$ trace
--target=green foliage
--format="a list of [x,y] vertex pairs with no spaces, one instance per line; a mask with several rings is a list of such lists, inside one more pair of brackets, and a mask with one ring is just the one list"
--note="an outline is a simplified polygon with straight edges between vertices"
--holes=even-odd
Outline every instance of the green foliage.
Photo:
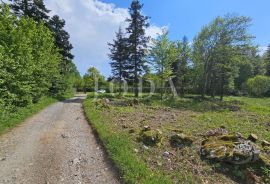
[[265,54],[265,59],[266,71],[266,75],[269,76],[270,76],[270,45],[269,45]]
[[0,17],[0,33],[1,37],[0,44],[0,55],[1,59],[0,64],[1,70],[0,95],[3,103],[7,108],[19,107],[23,107],[37,101],[45,94],[46,94],[51,86],[52,78],[58,74],[57,68],[60,57],[55,47],[53,38],[50,32],[43,23],[37,24],[31,19],[22,17],[21,19],[17,19],[15,16],[11,15],[9,8],[6,6],[1,6],[0,9],[1,12]]
[[129,62],[129,72],[131,75],[131,79],[133,80],[134,86],[134,93],[135,97],[139,97],[139,80],[140,74],[142,74],[144,70],[145,61],[144,58],[146,54],[147,46],[149,39],[145,34],[145,32],[146,28],[150,26],[149,25],[148,21],[149,17],[143,15],[141,11],[141,10],[143,6],[144,5],[140,4],[139,0],[133,0],[129,9],[130,16],[131,17],[127,19],[127,23],[130,25],[127,27],[127,32],[129,36],[127,40],[128,44]]
[[70,36],[67,31],[66,32],[64,28],[65,26],[65,20],[61,19],[58,15],[54,15],[47,23],[48,27],[51,31],[54,38],[55,44],[59,51],[62,57],[59,63],[58,68],[60,75],[54,78],[53,83],[53,85],[50,91],[53,94],[63,94],[67,92],[65,91],[71,92],[75,86],[75,82],[81,79],[80,75],[75,65],[72,60],[74,59],[74,57],[70,51],[74,48],[73,47],[69,40]]
[[187,37],[183,37],[183,40],[181,41],[177,41],[175,45],[176,53],[176,60],[174,61],[172,65],[174,78],[173,81],[177,91],[181,96],[184,96],[186,91],[189,87],[190,83],[190,77],[191,79],[190,73],[191,71],[189,66],[191,63],[190,64],[191,54],[191,49],[189,45]]
[[149,57],[149,61],[150,63],[153,67],[157,77],[159,86],[160,88],[161,98],[163,98],[163,92],[164,94],[163,88],[165,87],[165,83],[169,81],[168,80],[172,78],[173,73],[172,68],[172,64],[176,59],[176,50],[174,47],[173,43],[169,41],[168,36],[168,32],[167,30],[163,30],[162,34],[157,37],[159,38],[152,40],[153,44],[153,45],[150,51]]
[[83,80],[84,90],[87,91],[95,91],[103,87],[106,87],[106,83],[105,78],[95,67],[90,67],[85,75],[84,74]]
[[247,81],[247,85],[248,89],[250,95],[257,96],[261,96],[266,95],[267,91],[268,93],[270,89],[270,78],[266,76],[264,76],[258,75],[257,77],[251,78]]
[[218,17],[212,22],[208,26],[204,27],[194,41],[194,57],[194,63],[196,70],[199,81],[201,87],[202,95],[203,96],[208,92],[214,97],[216,93],[220,94],[221,101],[225,92],[234,89],[234,80],[237,76],[238,72],[238,67],[241,60],[245,59],[249,52],[254,49],[254,47],[251,42],[253,37],[249,35],[247,31],[251,20],[247,17],[228,15],[224,17]]
[[46,8],[43,0],[8,0],[11,2],[10,6],[11,8],[18,17],[25,17],[32,18],[36,22],[38,23],[45,22],[49,19],[48,13],[51,11]]
[[122,80],[124,79],[128,79],[129,74],[128,73],[128,67],[127,63],[128,59],[127,39],[125,38],[121,28],[119,28],[119,30],[116,34],[116,38],[113,42],[115,43],[109,43],[110,48],[110,52],[109,57],[110,57],[112,61],[110,64],[112,69],[113,79],[117,80],[117,81],[119,84],[119,92],[121,95],[122,89],[121,91],[122,85]]

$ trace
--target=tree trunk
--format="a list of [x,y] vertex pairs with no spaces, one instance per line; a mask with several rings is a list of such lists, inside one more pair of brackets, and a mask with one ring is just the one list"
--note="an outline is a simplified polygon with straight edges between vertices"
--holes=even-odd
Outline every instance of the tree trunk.
[[24,5],[24,16],[29,16],[28,5],[28,0],[24,0],[23,3],[24,3],[23,7]]
[[122,67],[120,67],[119,76],[119,96],[123,95],[122,94]]
[[223,101],[224,93],[224,75],[222,75],[221,84],[221,88],[220,101]]
[[139,86],[138,85],[139,81],[138,77],[137,64],[135,64],[135,70],[134,77],[135,75],[134,82],[134,92],[135,98],[138,98],[139,96]]
[[204,82],[202,92],[201,94],[202,98],[205,98],[206,90],[207,90],[208,80],[208,73],[205,73],[204,80]]

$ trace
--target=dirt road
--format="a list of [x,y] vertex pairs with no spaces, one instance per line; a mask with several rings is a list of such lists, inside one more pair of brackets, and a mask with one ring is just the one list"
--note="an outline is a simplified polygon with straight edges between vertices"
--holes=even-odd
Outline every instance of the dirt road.
[[99,184],[106,183],[110,184],[119,183],[115,173],[108,163],[100,146],[96,141],[92,131],[84,117],[81,103],[84,96],[78,96],[70,100],[63,102],[59,102],[47,108],[0,138],[0,184],[48,184],[73,184],[86,183]]

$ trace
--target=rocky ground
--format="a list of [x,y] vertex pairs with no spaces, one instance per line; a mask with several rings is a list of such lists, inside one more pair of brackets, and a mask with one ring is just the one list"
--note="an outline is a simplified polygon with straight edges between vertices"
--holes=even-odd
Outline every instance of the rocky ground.
[[90,127],[84,117],[81,102],[86,96],[78,96],[73,99],[57,103],[47,108],[10,132],[0,137],[0,183],[7,184],[13,183],[34,184],[39,183],[39,184],[84,183],[113,183],[120,183],[114,170],[110,165],[102,149],[96,140]]

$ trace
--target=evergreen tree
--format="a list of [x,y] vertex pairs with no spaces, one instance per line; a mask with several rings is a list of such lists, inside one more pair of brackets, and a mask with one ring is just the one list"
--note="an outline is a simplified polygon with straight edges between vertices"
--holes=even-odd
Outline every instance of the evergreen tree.
[[122,79],[126,79],[128,78],[127,63],[128,58],[127,45],[127,39],[125,38],[121,28],[119,28],[119,30],[116,34],[116,38],[113,42],[115,43],[109,43],[110,48],[110,52],[109,56],[112,61],[110,63],[112,70],[113,78],[117,80],[119,84],[119,94],[121,94],[122,90],[121,91],[122,85]]
[[25,16],[31,18],[37,22],[39,23],[42,21],[47,22],[49,18],[49,17],[48,13],[51,11],[46,8],[46,7],[43,0],[8,0],[11,1],[10,7],[16,15],[20,17]]
[[130,9],[129,7],[130,18],[126,20],[129,24],[128,29],[127,27],[127,32],[129,36],[128,40],[129,58],[130,63],[129,64],[129,70],[131,74],[132,80],[133,78],[134,91],[135,97],[139,97],[139,78],[143,71],[145,62],[143,58],[144,58],[146,54],[147,44],[149,40],[149,39],[145,34],[145,29],[150,26],[149,25],[148,21],[149,17],[142,15],[141,10],[143,6],[138,0],[133,0]]
[[61,54],[62,58],[62,59],[59,64],[58,68],[61,75],[60,78],[55,78],[53,88],[50,90],[54,91],[63,92],[69,90],[72,86],[80,77],[80,76],[75,65],[72,60],[74,59],[74,57],[70,51],[74,48],[73,47],[69,40],[70,36],[68,32],[64,30],[65,24],[65,20],[61,19],[58,15],[54,15],[50,20],[49,19],[48,26],[52,33],[54,37],[56,47],[59,49],[59,53]]
[[56,46],[60,49],[60,53],[65,61],[74,59],[74,57],[71,52],[71,51],[73,48],[73,47],[69,40],[70,38],[70,36],[68,32],[64,30],[65,24],[65,20],[61,19],[58,15],[54,15],[49,21],[49,22],[48,26],[53,34],[55,41]]

